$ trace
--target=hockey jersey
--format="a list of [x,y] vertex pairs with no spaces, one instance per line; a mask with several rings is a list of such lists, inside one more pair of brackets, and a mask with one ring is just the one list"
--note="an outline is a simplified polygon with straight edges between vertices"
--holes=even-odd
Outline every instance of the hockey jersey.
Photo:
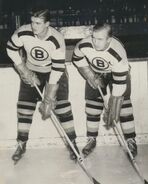
[[123,94],[125,90],[126,84],[126,79],[129,68],[129,66],[126,52],[123,46],[120,41],[113,37],[112,36],[111,41],[108,47],[104,50],[96,50],[93,44],[91,35],[88,37],[83,39],[76,45],[73,56],[73,60],[74,64],[78,67],[82,67],[89,66],[96,73],[111,73],[112,71],[113,81],[113,93],[115,96],[119,96]]
[[13,61],[16,65],[22,62],[18,52],[21,47],[24,47],[27,56],[26,59],[26,65],[30,70],[38,72],[43,73],[51,72],[51,83],[56,83],[57,81],[60,77],[65,69],[65,44],[63,36],[55,29],[49,26],[47,33],[45,38],[41,40],[32,32],[32,29],[30,24],[26,25],[21,26],[18,30],[16,30],[7,44],[7,52],[9,56]]

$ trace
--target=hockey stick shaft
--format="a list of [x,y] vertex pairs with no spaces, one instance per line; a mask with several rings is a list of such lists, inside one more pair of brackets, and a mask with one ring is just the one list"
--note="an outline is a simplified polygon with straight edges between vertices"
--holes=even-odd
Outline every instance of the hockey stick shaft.
[[[65,131],[61,125],[59,121],[53,111],[51,111],[51,119],[55,127],[58,131],[59,132],[61,132],[60,134],[61,137],[61,134],[62,133],[69,145],[74,152],[77,157],[78,162],[80,166],[89,178],[90,179],[92,183],[97,184],[101,184],[93,177],[92,177],[88,170],[86,168],[84,164],[84,160],[83,159],[76,150],[74,146],[71,141],[67,135]],[[35,87],[42,99],[43,99],[43,96],[40,90],[36,84],[34,84]]]
[[66,140],[76,155],[78,160],[78,162],[81,167],[90,179],[94,184],[99,184],[91,175],[86,168],[84,164],[84,160],[83,159],[78,153],[74,147],[72,143],[67,135],[64,130],[63,127],[62,128],[58,120],[57,119],[57,118],[53,112],[51,114],[51,118],[56,128],[61,130]]
[[143,183],[144,183],[148,182],[146,181],[141,173],[140,169],[137,164],[135,159],[132,154],[128,146],[126,141],[125,140],[124,135],[123,137],[123,132],[121,132],[120,129],[121,129],[122,130],[121,126],[119,130],[118,125],[117,127],[117,123],[114,119],[113,126],[115,126],[115,128],[117,131],[124,145],[124,146],[126,149],[128,153],[133,165],[135,166],[133,167],[137,170],[136,171],[140,177]]
[[[142,175],[140,170],[136,162],[136,161],[133,156],[131,152],[128,147],[127,142],[126,143],[125,139],[123,135],[123,132],[121,126],[120,124],[120,126],[121,132],[119,129],[117,125],[117,123],[114,119],[113,123],[113,127],[114,131],[118,133],[119,134],[117,134],[120,145],[125,147],[129,155],[133,165],[141,179],[144,184],[147,184],[148,183],[144,178]],[[99,85],[98,88],[98,89],[104,102],[104,106],[106,110],[107,108],[107,103],[105,99],[102,91]]]
[[[64,139],[63,138],[63,134],[62,130],[57,128],[57,126],[55,126],[56,129],[60,135],[60,136],[66,145],[67,145],[67,141]],[[35,87],[39,94],[42,99],[43,99],[43,95],[37,85],[35,85]],[[55,125],[55,124],[54,123],[54,125]]]
[[[76,155],[78,159],[82,160],[84,159],[80,158],[80,156],[75,149],[72,143],[69,138],[65,132],[63,128],[59,122],[59,121],[56,116],[53,112],[52,110],[51,113],[51,119],[54,124],[55,128],[57,129],[60,134],[61,137],[62,135],[62,133],[68,143],[71,147]],[[43,96],[40,90],[36,84],[35,87],[37,90],[42,99],[43,99]]]

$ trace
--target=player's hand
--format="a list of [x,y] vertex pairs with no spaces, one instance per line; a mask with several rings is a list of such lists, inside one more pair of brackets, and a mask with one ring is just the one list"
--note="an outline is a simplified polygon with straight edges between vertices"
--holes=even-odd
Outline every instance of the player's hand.
[[54,110],[56,106],[56,95],[58,88],[59,85],[57,84],[50,84],[46,83],[45,89],[44,96],[43,100],[40,105],[39,110],[42,116],[43,121],[44,120],[50,117],[51,116],[51,112],[54,111]]
[[39,112],[41,113],[43,121],[44,120],[45,120],[51,116],[51,112],[55,109],[56,105],[56,101],[55,100],[51,100],[47,102],[46,101],[42,101],[39,107]]
[[36,74],[32,71],[27,68],[25,63],[22,63],[18,65],[15,65],[15,67],[19,74],[21,79],[22,79],[24,83],[31,85],[32,88],[34,85],[34,84],[39,85],[40,85],[40,82]]
[[100,75],[95,74],[97,75],[95,75],[92,77],[91,77],[87,80],[90,86],[94,89],[98,89],[98,85],[99,86],[102,88],[106,87],[105,86],[102,78],[100,77],[98,76]]

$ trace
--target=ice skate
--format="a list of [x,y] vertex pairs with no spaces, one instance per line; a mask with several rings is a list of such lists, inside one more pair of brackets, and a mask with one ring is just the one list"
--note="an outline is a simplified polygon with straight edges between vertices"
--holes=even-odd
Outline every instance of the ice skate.
[[[77,161],[75,160],[77,160],[77,156],[76,155],[70,146],[68,146],[69,151],[70,155],[70,159],[73,160]],[[72,143],[74,147],[78,154],[79,154],[79,150],[76,144],[75,140],[73,141],[72,142]]]
[[137,147],[136,140],[133,138],[129,138],[128,140],[127,138],[127,143],[128,147],[132,154],[134,158],[136,157],[137,153]]
[[14,165],[15,164],[21,159],[23,155],[26,151],[26,142],[23,142],[19,141],[18,144],[17,148],[13,155],[12,156],[12,160],[14,161]]
[[87,157],[93,150],[96,146],[96,138],[92,137],[90,137],[89,136],[88,141],[86,145],[82,150],[82,152],[84,155],[84,157]]

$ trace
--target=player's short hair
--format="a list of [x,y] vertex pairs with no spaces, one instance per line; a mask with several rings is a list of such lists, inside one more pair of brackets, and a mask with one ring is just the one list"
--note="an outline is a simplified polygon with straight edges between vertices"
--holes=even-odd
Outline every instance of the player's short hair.
[[32,12],[32,15],[30,15],[35,17],[44,19],[44,22],[50,21],[50,13],[48,9],[44,9],[46,10],[40,10]]
[[106,23],[99,23],[95,25],[94,24],[93,30],[94,32],[102,29],[106,29],[108,32],[109,37],[113,36],[112,35],[112,28],[110,24]]

